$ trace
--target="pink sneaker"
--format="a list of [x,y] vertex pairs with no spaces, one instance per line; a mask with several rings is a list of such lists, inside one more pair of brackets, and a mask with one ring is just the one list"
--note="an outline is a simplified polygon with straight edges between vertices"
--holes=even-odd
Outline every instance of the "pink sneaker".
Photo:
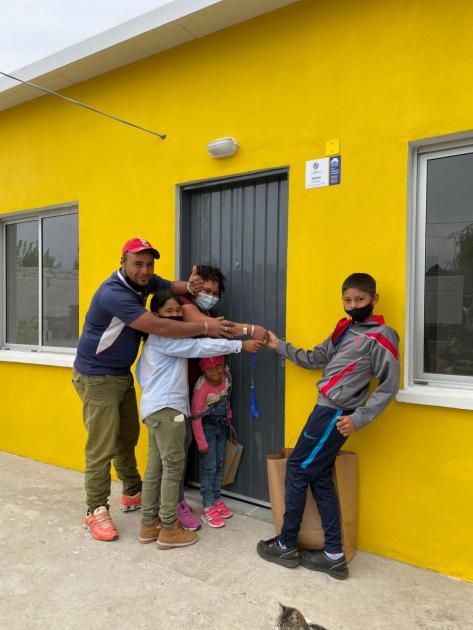
[[201,525],[198,519],[194,516],[192,512],[192,508],[183,500],[177,504],[176,513],[177,518],[181,524],[182,528],[188,531],[196,531],[200,529]]
[[201,520],[206,523],[211,527],[216,528],[220,528],[225,526],[225,522],[217,508],[213,506],[204,510],[201,516]]
[[223,501],[219,500],[216,500],[214,506],[218,511],[223,519],[231,518],[233,516],[233,512],[232,511],[229,507],[225,505]]
[[93,513],[88,513],[84,520],[84,528],[89,530],[94,539],[102,541],[112,541],[118,538],[118,533],[114,526],[108,510],[105,506],[98,507],[100,508],[95,509]]
[[132,496],[122,494],[120,501],[120,510],[124,512],[133,511],[141,508],[141,490],[139,492]]

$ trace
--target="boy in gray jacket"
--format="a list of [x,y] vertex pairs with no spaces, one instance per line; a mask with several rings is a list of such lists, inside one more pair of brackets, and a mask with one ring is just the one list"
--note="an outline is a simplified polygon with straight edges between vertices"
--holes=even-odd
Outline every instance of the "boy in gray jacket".
[[[342,547],[338,499],[331,479],[336,456],[349,435],[365,426],[384,410],[395,396],[399,387],[399,339],[396,331],[386,326],[382,316],[372,314],[373,308],[379,299],[374,278],[364,273],[354,273],[346,279],[342,287],[343,306],[349,317],[340,320],[331,336],[310,351],[295,348],[289,343],[282,342],[270,331],[267,345],[299,366],[309,369],[324,368],[323,375],[317,384],[318,400],[287,463],[285,487],[285,512],[282,530],[278,537],[257,543],[257,552],[263,559],[291,568],[301,564],[308,569],[325,572],[337,579],[348,578],[348,570]],[[298,552],[296,542],[304,510],[307,492],[310,486],[320,514],[325,538],[325,550]],[[368,398],[368,390],[372,376],[377,377],[378,385]]]

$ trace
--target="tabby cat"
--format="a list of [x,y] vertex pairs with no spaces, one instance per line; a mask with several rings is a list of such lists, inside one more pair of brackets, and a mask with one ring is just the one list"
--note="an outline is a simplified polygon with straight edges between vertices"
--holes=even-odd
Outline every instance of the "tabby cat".
[[280,603],[281,612],[276,622],[276,628],[280,630],[326,630],[324,627],[310,622],[305,619],[301,612],[294,608],[285,606]]

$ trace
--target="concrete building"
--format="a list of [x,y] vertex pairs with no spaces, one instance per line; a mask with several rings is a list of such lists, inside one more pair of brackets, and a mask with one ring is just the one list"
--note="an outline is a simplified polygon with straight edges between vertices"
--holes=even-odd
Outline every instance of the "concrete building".
[[[0,368],[3,391],[0,449],[73,469],[82,470],[84,434],[80,404],[70,384],[75,342],[91,297],[100,282],[118,267],[121,244],[134,235],[149,239],[162,253],[155,271],[166,278],[186,277],[193,262],[220,264],[230,283],[222,309],[235,320],[262,322],[297,345],[309,347],[327,337],[342,314],[339,285],[353,271],[367,271],[377,278],[381,300],[378,310],[401,335],[404,376],[398,399],[382,416],[346,444],[360,456],[359,544],[362,549],[473,581],[473,552],[468,540],[473,519],[473,464],[469,449],[473,439],[473,208],[473,128],[470,36],[473,23],[473,7],[468,3],[409,2],[289,1],[176,0],[159,9],[24,68],[16,75],[167,136],[164,141],[7,79],[0,79],[0,278],[2,294]],[[267,502],[265,455],[283,445],[292,446],[314,402],[314,373],[302,371],[265,352],[258,357],[256,385],[263,418],[254,422],[249,415],[249,370],[244,356],[235,365],[234,407],[246,458],[233,494],[261,503]],[[235,154],[218,160],[206,152],[210,140],[233,136],[239,146]],[[138,450],[141,468],[145,461],[146,447],[143,435]]]

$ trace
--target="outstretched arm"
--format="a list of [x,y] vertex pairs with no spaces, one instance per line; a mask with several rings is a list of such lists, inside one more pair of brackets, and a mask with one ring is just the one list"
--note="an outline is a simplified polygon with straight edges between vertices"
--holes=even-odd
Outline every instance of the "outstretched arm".
[[333,347],[331,342],[331,338],[327,338],[322,344],[316,346],[311,350],[306,350],[299,348],[295,348],[292,344],[281,341],[273,332],[268,331],[269,340],[266,346],[276,351],[287,358],[296,365],[308,369],[316,369],[325,366],[329,361]]
[[[249,336],[258,340],[265,341],[267,337],[267,330],[262,326],[256,324],[246,323],[239,323],[233,322],[233,327],[231,330],[233,337]],[[202,322],[212,320],[213,318],[201,312],[195,304],[183,304],[184,322]]]
[[242,342],[238,340],[215,339],[205,338],[195,339],[191,338],[171,340],[160,337],[154,341],[161,352],[166,355],[181,358],[194,358],[211,357],[241,352],[242,347]]
[[182,358],[194,358],[211,357],[235,353],[239,353],[242,349],[247,352],[256,352],[262,347],[263,343],[256,340],[234,340],[201,338],[195,339],[191,338],[171,340],[161,337],[157,337],[152,340],[162,353],[167,355]]
[[140,317],[128,324],[130,327],[145,333],[176,339],[205,335],[212,337],[231,337],[230,332],[233,326],[232,322],[221,319],[212,318],[209,322],[192,323],[180,322],[165,318],[157,317],[149,312],[144,312]]
[[[215,318],[208,322],[192,323],[179,322],[169,319],[158,317],[148,311],[141,304],[137,303],[136,299],[131,293],[126,295],[122,292],[112,287],[101,297],[101,304],[106,311],[117,320],[119,324],[123,324],[141,332],[171,338],[185,338],[204,334],[213,337],[230,337],[229,332],[234,324],[220,318]],[[163,281],[156,276],[154,284],[157,291],[162,284],[169,285],[168,281]]]

